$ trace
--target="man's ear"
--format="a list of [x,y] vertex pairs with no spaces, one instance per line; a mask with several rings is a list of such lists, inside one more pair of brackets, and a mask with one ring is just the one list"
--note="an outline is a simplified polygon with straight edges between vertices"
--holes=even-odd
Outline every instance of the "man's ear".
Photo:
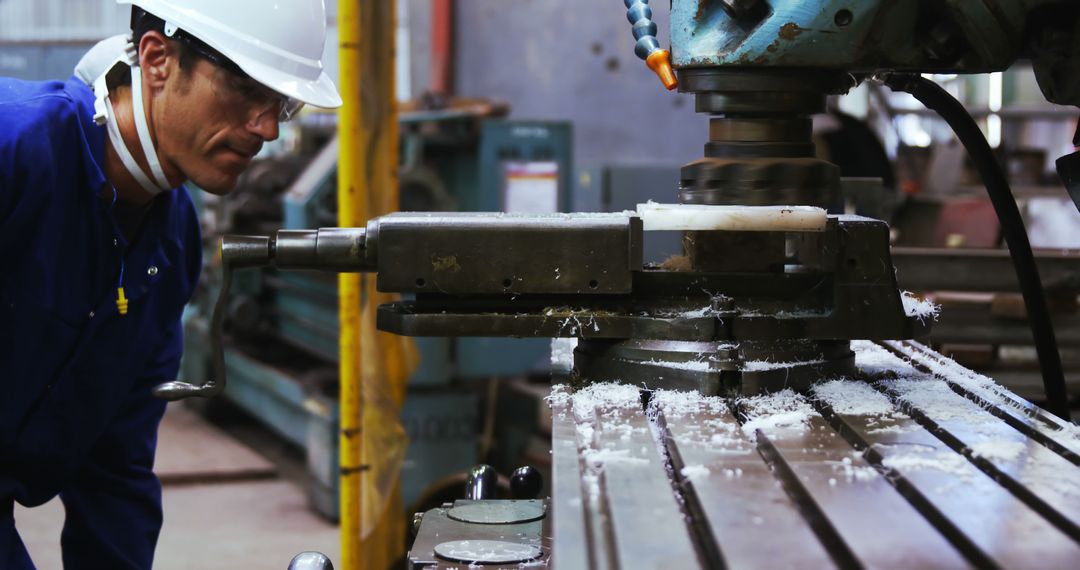
[[176,49],[166,37],[160,32],[155,30],[144,33],[139,43],[139,64],[141,68],[146,88],[153,90],[162,89],[169,74],[178,68],[178,54]]

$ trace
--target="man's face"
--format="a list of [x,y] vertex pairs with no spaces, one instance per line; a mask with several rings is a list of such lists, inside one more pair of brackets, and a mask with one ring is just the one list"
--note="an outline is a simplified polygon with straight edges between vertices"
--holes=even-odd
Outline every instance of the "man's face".
[[186,70],[181,70],[175,57],[162,89],[154,94],[151,110],[159,155],[163,160],[201,188],[214,194],[223,195],[234,189],[238,178],[261,148],[263,142],[276,139],[279,134],[278,121],[280,106],[276,94],[248,78],[241,77],[198,56]]

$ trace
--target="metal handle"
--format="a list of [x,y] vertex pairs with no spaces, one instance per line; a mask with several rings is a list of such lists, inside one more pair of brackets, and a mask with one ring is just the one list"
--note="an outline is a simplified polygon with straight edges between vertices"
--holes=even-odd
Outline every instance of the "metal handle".
[[[349,271],[375,271],[374,251],[367,250],[367,230],[363,228],[323,228],[318,230],[280,230],[273,236],[224,236],[221,241],[222,285],[212,313],[210,331],[212,362],[212,376],[205,384],[197,385],[180,380],[176,380],[157,385],[152,392],[156,397],[171,401],[194,397],[211,398],[223,392],[226,385],[226,372],[223,342],[224,321],[228,306],[228,299],[233,269],[268,266],[273,262],[281,269],[309,269],[344,272]],[[373,228],[377,228],[377,220],[373,220]]]
[[[180,380],[175,380],[158,385],[153,389],[153,393],[156,397],[170,401],[176,401],[190,397],[212,397],[221,393],[225,386],[225,368],[222,341],[223,322],[231,280],[231,268],[228,263],[223,263],[223,278],[221,290],[213,311],[212,322],[210,329],[213,377],[202,385],[196,385]],[[221,378],[218,383],[214,378]]]
[[236,268],[269,265],[271,258],[270,238],[265,236],[227,236],[222,239],[221,250],[223,278],[221,288],[212,313],[210,333],[212,360],[212,378],[202,385],[196,385],[180,380],[176,380],[157,385],[152,392],[157,397],[171,402],[191,397],[211,398],[219,394],[225,389],[226,376],[223,344],[222,340],[224,319],[227,311],[228,297],[232,279],[232,271]]

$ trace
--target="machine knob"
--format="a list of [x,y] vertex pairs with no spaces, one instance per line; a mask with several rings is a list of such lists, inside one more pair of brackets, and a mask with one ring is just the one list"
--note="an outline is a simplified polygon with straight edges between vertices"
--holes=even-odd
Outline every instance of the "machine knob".
[[333,570],[333,565],[329,558],[320,552],[309,551],[300,553],[293,558],[288,567],[288,570]]
[[525,466],[517,468],[512,475],[510,482],[511,493],[514,499],[524,500],[533,499],[537,499],[543,489],[543,476],[538,470],[530,466]]
[[472,500],[487,500],[496,498],[497,479],[498,479],[497,473],[494,468],[489,465],[483,464],[476,466],[470,470],[466,483],[465,498]]

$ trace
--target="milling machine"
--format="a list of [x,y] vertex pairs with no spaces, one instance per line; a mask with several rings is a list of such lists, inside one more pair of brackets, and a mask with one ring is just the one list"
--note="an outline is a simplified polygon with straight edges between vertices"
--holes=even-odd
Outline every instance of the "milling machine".
[[[409,567],[546,565],[570,568],[811,567],[1075,567],[1080,561],[1080,433],[1071,425],[911,340],[926,331],[932,317],[897,290],[885,222],[854,216],[825,216],[844,184],[836,167],[814,157],[810,116],[824,110],[825,98],[873,78],[913,94],[944,115],[977,161],[1002,219],[1034,322],[1043,303],[1027,240],[1016,235],[1015,204],[970,132],[975,123],[957,118],[920,72],[972,73],[1002,70],[1019,57],[1032,57],[1045,95],[1054,102],[1080,104],[1080,79],[1066,72],[1080,54],[1080,7],[1061,0],[935,0],[917,1],[673,0],[670,53],[660,48],[647,0],[625,0],[638,51],[667,87],[695,94],[697,111],[711,115],[705,157],[684,166],[676,205],[643,204],[633,213],[544,215],[401,213],[376,218],[362,228],[280,231],[274,236],[227,236],[221,245],[225,270],[272,264],[281,269],[375,272],[379,291],[411,293],[416,298],[379,307],[378,328],[410,336],[556,337],[553,352],[553,478],[549,499],[492,500],[478,475],[468,498],[421,515]],[[169,399],[216,394],[224,386],[220,308],[227,294],[227,276],[214,321],[214,381],[200,387],[177,381],[159,387],[158,394]],[[650,230],[683,230],[684,256],[655,267],[642,264],[642,240]],[[1062,411],[1053,372],[1056,348],[1044,329],[1041,347],[1051,405]]]

